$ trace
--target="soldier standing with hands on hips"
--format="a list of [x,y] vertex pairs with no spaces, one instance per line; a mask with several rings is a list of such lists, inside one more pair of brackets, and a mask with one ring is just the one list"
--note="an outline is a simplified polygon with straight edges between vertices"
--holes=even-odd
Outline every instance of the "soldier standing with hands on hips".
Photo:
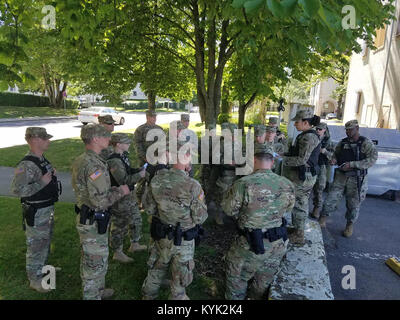
[[81,250],[81,274],[83,290],[83,298],[86,300],[98,300],[113,296],[113,289],[105,289],[105,277],[108,267],[108,257],[109,253],[108,244],[108,229],[110,217],[109,207],[122,198],[130,193],[128,185],[123,185],[112,188],[107,163],[100,155],[101,151],[107,147],[110,141],[111,135],[105,128],[98,124],[84,126],[81,131],[81,137],[85,145],[86,151],[75,160],[72,166],[72,186],[75,192],[77,203],[75,207],[77,214],[77,228],[80,238]]
[[61,191],[61,186],[57,180],[56,175],[56,171],[44,156],[43,153],[48,149],[52,135],[47,134],[46,129],[41,127],[27,127],[25,137],[30,149],[26,156],[22,159],[15,170],[15,174],[11,185],[11,189],[13,193],[21,198],[23,217],[23,226],[25,231],[27,248],[26,257],[26,269],[31,288],[41,293],[45,293],[50,290],[44,289],[41,284],[42,278],[42,267],[46,265],[49,254],[54,222],[54,203],[58,201],[58,197]]

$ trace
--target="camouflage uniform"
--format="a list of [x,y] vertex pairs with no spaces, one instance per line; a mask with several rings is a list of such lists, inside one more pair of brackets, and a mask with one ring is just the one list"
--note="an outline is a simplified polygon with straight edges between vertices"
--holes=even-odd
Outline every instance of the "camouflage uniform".
[[[358,219],[360,206],[365,199],[368,188],[368,178],[366,174],[363,179],[361,177],[362,182],[360,186],[360,200],[359,197],[356,176],[346,176],[345,172],[339,169],[336,169],[334,182],[330,188],[327,198],[324,203],[321,214],[322,218],[328,216],[337,209],[337,205],[345,194],[346,199],[346,214],[345,216],[348,222],[354,223]],[[361,146],[361,153],[365,155],[365,159],[358,161],[350,161],[350,168],[365,170],[373,166],[377,160],[378,156],[378,152],[372,141],[367,138],[366,137]],[[339,159],[342,148],[343,140],[337,144],[333,157],[335,159]],[[346,129],[359,124],[354,120],[346,123]],[[358,142],[355,142],[350,144],[354,152]]]
[[279,120],[277,117],[271,117],[270,116],[268,125],[271,126],[273,126],[277,128],[277,135],[274,139],[274,143],[279,143],[283,145],[283,147],[286,147],[287,145],[287,140],[283,133],[281,132],[278,124]]
[[[111,208],[112,215],[111,222],[111,249],[118,251],[122,251],[123,244],[123,240],[127,233],[128,227],[131,232],[131,243],[138,243],[141,237],[142,219],[137,202],[136,194],[133,190],[130,194],[125,196],[114,204]],[[130,167],[128,156],[125,152],[119,157],[112,157],[107,160],[110,173],[118,186],[121,185],[128,185],[133,189],[134,185],[142,178],[139,173],[133,174],[127,171],[127,167]],[[126,134],[118,133],[112,136],[112,141],[121,143],[130,144],[129,138]]]
[[322,209],[323,201],[323,191],[325,190],[327,182],[327,175],[329,167],[328,161],[332,160],[333,154],[335,148],[335,144],[331,141],[330,136],[329,129],[325,123],[322,123],[315,128],[326,129],[325,134],[321,142],[321,149],[327,149],[323,154],[321,151],[319,165],[320,169],[320,173],[318,174],[316,182],[313,189],[314,198],[313,199],[314,208]]
[[[26,255],[26,268],[28,279],[32,282],[40,283],[43,275],[42,270],[43,266],[47,264],[47,260],[50,252],[50,246],[53,233],[54,219],[54,204],[46,207],[38,209],[34,217],[34,226],[25,225],[25,230],[27,250]],[[41,180],[43,175],[41,170],[33,161],[24,160],[19,163],[15,170],[15,174],[11,184],[11,189],[12,193],[21,198],[30,197],[36,194],[46,186]],[[53,136],[47,134],[45,128],[33,127],[29,127],[26,131],[26,138],[37,136],[44,139],[49,139]],[[44,157],[39,157],[30,151],[25,156],[31,156],[43,161]],[[48,201],[33,201],[29,203],[34,203],[39,205]],[[46,170],[50,171],[53,170],[50,163]]]
[[[145,200],[147,213],[155,215],[165,224],[169,224],[175,226],[180,223],[182,230],[185,231],[203,223],[207,217],[207,210],[204,200],[204,193],[199,183],[195,180],[189,177],[186,172],[173,168],[169,170],[162,170],[153,178],[150,185],[150,189]],[[174,240],[164,239],[153,242],[148,263],[149,270],[146,278],[143,284],[142,290],[144,299],[156,299],[160,286],[162,282],[167,276],[169,266],[171,265],[172,280],[171,285],[171,299],[178,300],[186,298],[186,288],[193,280],[195,240],[188,241],[182,240],[181,246],[174,246]]]
[[[274,174],[271,170],[258,170],[253,173],[236,181],[222,202],[222,206],[226,214],[235,218],[240,229],[269,229],[281,226],[284,213],[292,209],[295,201],[294,188],[293,184],[287,179]],[[282,238],[272,242],[267,239],[263,239],[265,253],[257,255],[251,250],[245,237],[240,234],[235,240],[226,257],[227,268],[226,273],[226,289],[225,298],[229,300],[243,300],[247,296],[253,299],[262,299],[274,277],[279,271],[280,264],[286,252],[286,244]],[[272,149],[265,145],[263,152],[272,154]],[[248,282],[253,279],[251,286],[247,295]],[[255,153],[259,152],[260,146],[258,146]]]
[[[93,210],[98,211],[106,210],[116,202],[122,198],[124,194],[121,188],[111,187],[110,177],[106,161],[99,155],[93,151],[88,150],[75,160],[72,166],[72,186],[75,192],[78,207],[81,208],[85,205]],[[105,287],[105,277],[108,267],[108,257],[109,253],[108,244],[108,232],[101,234],[98,233],[98,228],[96,220],[91,226],[87,220],[85,225],[80,223],[80,214],[76,219],[77,228],[82,248],[81,255],[81,264],[80,271],[82,280],[83,292],[83,298],[86,300],[100,300],[102,291]],[[96,136],[110,137],[112,135],[99,125],[88,126],[82,127],[81,136],[83,138],[90,139]]]
[[[141,167],[147,162],[146,154],[148,147],[152,145],[155,141],[146,141],[146,136],[149,131],[155,129],[164,130],[160,126],[156,125],[152,125],[145,123],[137,128],[134,133],[133,138],[133,142],[136,153],[138,160],[138,166]],[[141,204],[142,197],[145,190],[145,183],[146,181],[144,177],[137,183],[136,187],[136,191],[137,197]],[[148,116],[156,116],[156,113],[153,111],[147,111],[146,114]]]
[[[292,221],[293,225],[296,230],[304,231],[305,221],[309,213],[309,200],[311,192],[317,179],[317,175],[313,176],[311,172],[306,172],[304,181],[299,179],[298,167],[301,166],[306,165],[315,149],[320,145],[320,140],[314,129],[313,132],[303,133],[296,138],[295,144],[295,148],[297,147],[299,151],[297,156],[284,156],[283,162],[283,166],[286,166],[284,174],[295,186],[296,202],[292,212]],[[312,118],[313,114],[309,115],[306,110],[300,110],[292,121],[300,119],[305,119]]]

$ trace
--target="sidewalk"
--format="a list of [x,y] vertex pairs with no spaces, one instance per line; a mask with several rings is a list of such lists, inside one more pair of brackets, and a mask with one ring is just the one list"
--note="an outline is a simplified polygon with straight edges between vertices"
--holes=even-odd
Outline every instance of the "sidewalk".
[[28,121],[47,120],[74,120],[78,118],[78,116],[63,116],[45,117],[41,117],[37,116],[38,117],[15,118],[10,118],[0,119],[0,123],[14,122],[23,121]]
[[[75,202],[75,196],[71,184],[71,173],[58,172],[57,175],[62,184],[62,194],[59,199],[59,201],[66,202]],[[14,174],[14,168],[8,167],[0,167],[0,196],[4,196],[15,197],[10,190],[11,182],[13,178]]]

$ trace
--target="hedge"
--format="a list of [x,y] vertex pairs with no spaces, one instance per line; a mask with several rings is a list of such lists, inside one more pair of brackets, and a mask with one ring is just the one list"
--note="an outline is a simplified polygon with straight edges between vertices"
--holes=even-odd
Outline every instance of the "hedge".
[[[0,92],[0,106],[28,107],[49,107],[51,106],[49,98],[45,96],[41,96],[30,94],[17,93],[9,92]],[[66,99],[66,109],[77,109],[79,106],[79,100]]]

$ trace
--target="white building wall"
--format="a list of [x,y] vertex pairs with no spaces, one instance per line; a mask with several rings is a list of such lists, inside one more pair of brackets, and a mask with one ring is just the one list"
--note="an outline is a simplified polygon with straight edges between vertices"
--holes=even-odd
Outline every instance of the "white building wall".
[[[390,52],[390,57],[383,104],[384,108],[380,109],[380,104],[384,82],[384,77],[390,39],[391,25],[387,27],[385,43],[383,48],[376,50],[367,49],[367,53],[363,56],[363,54],[353,54],[350,65],[350,69],[345,108],[344,113],[344,122],[354,119],[358,120],[360,124],[370,127],[379,127],[381,126],[392,129],[400,129],[400,35],[396,35],[398,21],[395,21],[395,28],[393,34],[392,46]],[[358,108],[357,102],[360,91],[363,94]],[[398,5],[397,16],[400,16],[400,5]]]
[[[336,82],[331,78],[325,81],[319,82],[312,88],[310,95],[310,104],[315,106],[315,114],[320,115],[326,114],[332,112],[334,112],[337,108],[337,102],[332,96],[333,92],[338,86]],[[323,106],[326,104],[330,105],[328,109]]]

